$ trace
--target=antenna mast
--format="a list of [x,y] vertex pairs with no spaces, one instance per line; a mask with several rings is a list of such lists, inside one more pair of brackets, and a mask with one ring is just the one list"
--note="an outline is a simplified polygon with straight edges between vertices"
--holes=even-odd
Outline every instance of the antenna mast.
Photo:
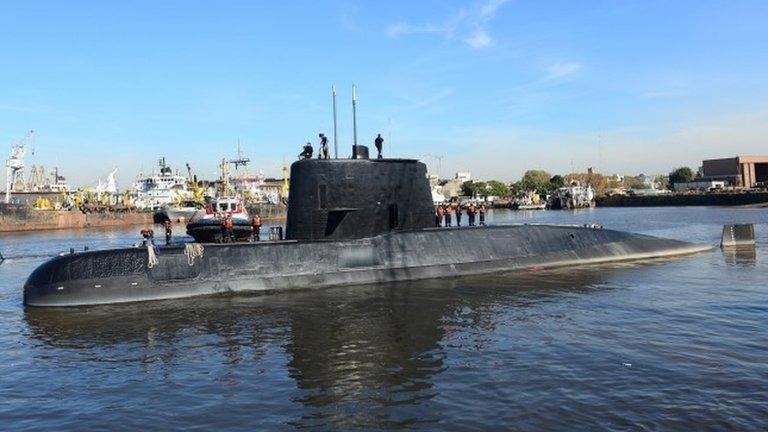
[[356,114],[356,87],[353,83],[352,90],[352,97],[353,119],[353,144],[356,149],[357,143],[357,137]]
[[335,85],[332,86],[333,102],[333,122],[334,144],[334,157],[338,160],[338,151],[337,128],[337,111],[336,94],[336,90]]

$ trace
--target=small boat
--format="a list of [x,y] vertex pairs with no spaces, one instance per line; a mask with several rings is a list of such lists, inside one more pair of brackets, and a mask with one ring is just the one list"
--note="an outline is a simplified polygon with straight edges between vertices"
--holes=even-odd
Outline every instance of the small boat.
[[517,211],[518,210],[544,210],[546,209],[546,205],[545,203],[542,203],[538,204],[521,204],[516,206]]
[[205,213],[205,206],[202,204],[192,200],[185,200],[181,202],[165,204],[158,209],[155,214],[155,218],[162,220],[168,219],[172,221],[189,221]]
[[244,206],[242,199],[236,198],[219,198],[214,200],[205,208],[205,214],[198,217],[187,224],[187,233],[194,238],[196,242],[205,243],[219,243],[225,241],[225,232],[223,228],[223,223],[226,217],[231,217],[233,224],[232,233],[235,241],[246,241],[250,239],[253,231],[250,218],[247,211]]
[[547,203],[541,199],[540,195],[535,192],[529,191],[519,196],[512,201],[511,208],[514,210],[543,210],[547,208]]

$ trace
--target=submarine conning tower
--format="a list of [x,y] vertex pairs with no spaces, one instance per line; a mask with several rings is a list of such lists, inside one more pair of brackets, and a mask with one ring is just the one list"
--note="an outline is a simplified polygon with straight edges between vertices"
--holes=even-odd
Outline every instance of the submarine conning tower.
[[434,227],[434,210],[425,164],[413,159],[368,159],[365,146],[356,146],[353,159],[303,159],[292,164],[290,175],[290,188],[286,229],[286,240],[337,240],[369,237],[397,230],[408,230]]

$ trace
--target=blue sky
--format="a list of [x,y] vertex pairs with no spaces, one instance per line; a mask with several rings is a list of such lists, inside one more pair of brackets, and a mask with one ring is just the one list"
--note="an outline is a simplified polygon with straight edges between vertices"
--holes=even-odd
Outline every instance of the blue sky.
[[162,154],[179,170],[188,161],[201,176],[213,177],[218,159],[234,156],[238,137],[254,168],[279,176],[282,160],[293,161],[303,142],[333,131],[329,88],[336,83],[339,93],[340,154],[348,156],[351,143],[351,83],[357,83],[359,141],[370,144],[377,133],[384,134],[388,155],[420,157],[445,176],[464,169],[479,177],[515,180],[529,167],[564,173],[592,166],[604,173],[663,173],[678,165],[697,166],[703,158],[768,152],[768,1],[535,1],[531,0],[437,1],[401,2],[346,1],[280,2],[253,1],[3,2],[0,6],[0,138],[3,160],[12,142],[33,128],[36,132],[35,153],[26,163],[58,168],[78,185],[90,184],[117,166],[120,185],[127,188],[141,169],[148,171]]

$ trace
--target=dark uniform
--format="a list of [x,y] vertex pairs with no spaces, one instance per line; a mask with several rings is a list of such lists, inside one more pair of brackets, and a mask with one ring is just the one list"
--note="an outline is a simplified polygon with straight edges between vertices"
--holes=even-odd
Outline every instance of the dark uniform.
[[329,159],[328,139],[323,133],[319,134],[320,140],[320,147],[318,157],[320,159]]
[[165,223],[164,221],[165,233],[166,245],[170,245],[171,244],[172,230],[172,222],[168,219],[166,219]]
[[312,158],[313,150],[313,148],[310,142],[306,142],[308,143],[304,145],[303,150],[298,156],[300,157],[298,158],[310,159]]
[[383,144],[384,140],[379,133],[378,135],[377,133],[377,137],[375,140],[375,146],[377,150],[378,154],[378,158],[381,159],[383,158],[382,154],[383,148]]

